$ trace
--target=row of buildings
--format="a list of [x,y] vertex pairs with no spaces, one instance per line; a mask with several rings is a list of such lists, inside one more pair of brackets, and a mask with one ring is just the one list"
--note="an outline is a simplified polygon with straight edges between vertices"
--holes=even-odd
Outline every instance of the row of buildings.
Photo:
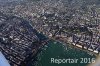
[[[14,17],[10,16],[8,17],[7,15],[1,14],[0,15],[0,50],[4,55],[6,59],[7,59],[11,66],[26,66],[28,63],[29,62],[33,60],[34,60],[35,56],[38,52],[41,47],[44,43],[42,42],[46,42],[42,40],[41,41],[38,33],[29,23],[29,22],[26,21],[20,18],[13,16]],[[43,38],[42,36],[41,38]]]

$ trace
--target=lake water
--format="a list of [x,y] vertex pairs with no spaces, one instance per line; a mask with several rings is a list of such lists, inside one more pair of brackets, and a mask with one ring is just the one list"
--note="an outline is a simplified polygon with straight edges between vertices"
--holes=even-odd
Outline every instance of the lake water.
[[[37,59],[38,57],[38,60],[35,65],[36,66],[87,66],[88,63],[80,63],[81,59],[79,58],[90,58],[91,59],[95,57],[96,56],[88,54],[86,51],[79,50],[81,49],[74,48],[74,47],[67,44],[63,44],[59,42],[53,41],[49,41],[48,45],[46,45],[43,49],[42,47],[42,52],[38,54]],[[69,63],[63,63],[59,64],[55,63],[51,63],[51,58],[53,58],[60,59],[58,58],[62,59],[66,59],[70,58],[73,59],[77,58],[78,60],[78,62],[76,63],[71,63],[73,64]]]

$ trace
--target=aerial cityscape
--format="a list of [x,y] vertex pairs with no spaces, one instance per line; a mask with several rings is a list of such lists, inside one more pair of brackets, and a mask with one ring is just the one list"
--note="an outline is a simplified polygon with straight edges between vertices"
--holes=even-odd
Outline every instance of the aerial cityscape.
[[[0,51],[4,56],[10,65],[11,66],[57,66],[89,66],[93,63],[95,64],[100,55],[100,0],[0,0]],[[61,61],[62,59],[64,62],[64,59],[68,60],[70,60],[65,63]],[[72,60],[74,59],[76,60],[75,64],[73,60],[73,64],[71,61]],[[81,63],[81,59],[86,60]],[[55,60],[59,59],[61,60],[59,62]],[[100,64],[96,65],[99,66],[100,66]]]

